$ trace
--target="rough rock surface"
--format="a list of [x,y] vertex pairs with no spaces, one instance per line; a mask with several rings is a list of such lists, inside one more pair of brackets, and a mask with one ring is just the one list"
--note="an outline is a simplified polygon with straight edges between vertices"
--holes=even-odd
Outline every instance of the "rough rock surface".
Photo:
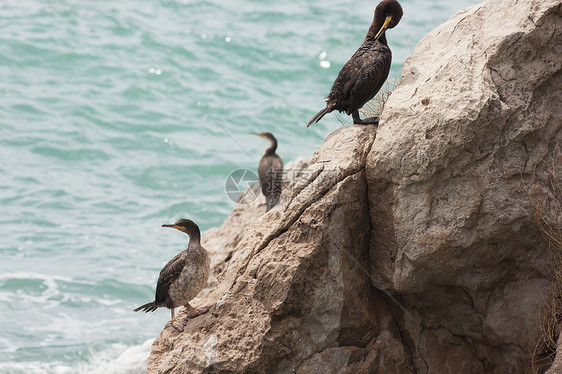
[[221,228],[207,231],[203,237],[205,247],[212,250],[214,276],[194,306],[214,304],[209,313],[189,321],[183,334],[167,326],[154,343],[148,362],[149,373],[484,373],[532,372],[532,352],[541,353],[539,315],[551,283],[547,245],[533,217],[528,185],[534,172],[536,185],[547,182],[542,162],[562,140],[562,11],[559,0],[489,1],[463,11],[423,39],[405,63],[402,82],[388,101],[377,133],[373,126],[344,126],[329,136],[284,194],[283,201],[268,213],[259,201],[237,207]]
[[[211,289],[215,287],[217,283],[217,277],[223,271],[231,257],[237,245],[245,235],[250,224],[260,219],[265,214],[265,198],[261,191],[259,184],[257,182],[247,190],[238,198],[238,202],[231,213],[219,228],[212,228],[203,233],[202,238],[202,242],[204,246],[209,252],[211,260],[211,274],[208,282],[206,288]],[[302,174],[307,172],[307,169],[310,159],[300,158],[290,162],[285,165],[285,175],[282,194],[280,198],[280,205],[290,199],[294,185],[302,178]]]
[[461,368],[463,360],[472,365],[471,372],[489,372],[492,368],[501,372],[522,372],[530,370],[530,357],[540,336],[537,308],[548,294],[549,257],[533,216],[527,186],[536,167],[538,175],[544,174],[542,162],[562,140],[562,15],[560,1],[486,1],[461,13],[425,37],[406,62],[401,83],[387,103],[378,133],[367,161],[370,209],[373,225],[371,249],[371,272],[374,286],[402,295],[400,300],[419,321],[404,321],[401,330],[406,330],[417,368],[427,367],[430,372],[446,371],[444,367]]
[[[215,304],[209,313],[191,320],[182,335],[167,327],[155,342],[148,362],[149,372],[183,373],[188,372],[249,372],[272,373],[300,372],[338,373],[350,370],[367,373],[380,368],[384,372],[407,372],[411,366],[399,337],[399,332],[385,301],[371,285],[368,266],[370,227],[364,164],[375,135],[374,128],[355,126],[341,129],[330,136],[316,153],[285,201],[257,219],[246,227],[216,285],[192,305]],[[210,241],[204,243],[210,249]]]

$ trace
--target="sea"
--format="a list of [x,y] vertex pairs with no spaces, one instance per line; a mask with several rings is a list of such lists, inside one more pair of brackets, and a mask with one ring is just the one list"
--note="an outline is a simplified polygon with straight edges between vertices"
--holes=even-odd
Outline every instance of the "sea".
[[[321,122],[307,129],[304,125],[320,109],[341,67],[362,43],[378,1],[298,0],[157,0],[153,1],[1,0],[0,13],[0,374],[70,373],[136,374],[146,372],[146,361],[152,343],[171,316],[167,308],[148,314],[132,312],[135,307],[153,300],[158,273],[164,264],[187,245],[186,235],[160,226],[190,217],[204,230],[220,225],[236,203],[227,189],[229,176],[241,169],[254,171],[268,143],[248,132],[272,132],[279,141],[278,153],[286,163],[299,157],[310,157],[331,131],[353,123],[347,115],[328,114]],[[398,80],[405,59],[424,35],[476,1],[402,0],[404,15],[399,25],[386,33],[394,57],[389,79]],[[234,185],[243,190],[248,184],[241,178]]]

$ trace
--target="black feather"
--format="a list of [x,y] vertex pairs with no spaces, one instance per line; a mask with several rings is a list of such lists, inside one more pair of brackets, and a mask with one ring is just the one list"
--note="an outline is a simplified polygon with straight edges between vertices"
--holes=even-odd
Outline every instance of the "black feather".
[[[327,98],[326,108],[317,113],[310,121],[307,126],[317,122],[326,114],[335,110],[353,115],[354,123],[363,124],[372,124],[373,121],[360,120],[358,110],[376,95],[384,83],[388,76],[391,64],[391,52],[387,44],[385,32],[386,28],[393,28],[398,24],[403,14],[400,4],[395,0],[384,0],[376,7],[374,18],[366,37],[363,43],[349,60],[342,68],[332,86],[330,93]],[[387,17],[392,21],[383,26]]]
[[150,302],[146,304],[145,304],[134,309],[134,312],[143,311],[147,313],[148,312],[152,312],[156,310],[159,306],[154,302]]

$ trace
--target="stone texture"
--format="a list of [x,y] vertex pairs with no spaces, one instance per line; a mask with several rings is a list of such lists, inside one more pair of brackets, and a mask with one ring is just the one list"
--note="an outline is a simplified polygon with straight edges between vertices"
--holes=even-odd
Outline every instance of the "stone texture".
[[[228,239],[220,252],[212,250],[215,266],[221,266],[221,253],[229,252],[222,260],[228,259],[213,288],[209,288],[191,304],[196,306],[214,303],[209,313],[189,321],[182,335],[167,326],[154,344],[148,363],[150,373],[241,372],[272,373],[323,372],[327,364],[335,372],[355,371],[369,373],[374,371],[402,373],[410,371],[411,363],[402,353],[405,349],[384,298],[372,287],[369,279],[368,250],[370,239],[370,224],[364,167],[366,158],[375,136],[375,128],[354,126],[342,128],[330,136],[315,154],[308,169],[302,171],[297,184],[288,189],[286,199],[265,215],[256,203],[237,208],[224,224],[238,222],[241,228],[225,227],[204,233],[204,245],[209,249],[223,238]],[[248,209],[262,212],[257,219],[254,213],[240,213]],[[383,352],[391,346],[393,354]]]
[[[212,273],[206,288],[211,289],[215,287],[217,283],[217,276],[223,271],[231,257],[237,245],[244,236],[250,224],[259,220],[264,214],[266,210],[265,205],[265,198],[261,191],[258,183],[256,183],[239,197],[238,202],[231,213],[225,220],[221,226],[217,228],[212,228],[203,233],[202,238],[203,245],[208,251],[210,255]],[[293,186],[302,178],[302,173],[306,171],[310,160],[305,158],[300,158],[290,162],[285,165],[286,176],[284,179],[284,186],[280,200],[281,204],[291,198]]]
[[211,252],[213,277],[193,306],[214,304],[208,313],[189,321],[183,334],[167,326],[155,341],[148,362],[149,373],[505,373],[532,372],[531,358],[540,340],[539,315],[552,283],[547,245],[533,216],[528,184],[540,189],[549,179],[543,162],[562,139],[562,60],[562,13],[559,1],[547,0],[488,1],[461,12],[423,39],[405,63],[402,81],[387,103],[378,131],[372,126],[344,126],[330,135],[308,163],[302,160],[288,167],[296,170],[277,207],[266,213],[262,197],[249,204],[239,204],[221,227],[204,232],[203,244]]
[[406,310],[422,317],[405,321],[401,329],[407,330],[417,368],[431,372],[530,372],[530,357],[540,336],[538,310],[549,293],[549,266],[545,243],[534,219],[528,189],[532,173],[545,174],[542,162],[562,140],[561,60],[562,52],[562,17],[560,1],[486,1],[460,13],[425,37],[406,61],[401,84],[387,102],[376,139],[368,157],[366,169],[373,231],[370,249],[373,286],[396,294]]

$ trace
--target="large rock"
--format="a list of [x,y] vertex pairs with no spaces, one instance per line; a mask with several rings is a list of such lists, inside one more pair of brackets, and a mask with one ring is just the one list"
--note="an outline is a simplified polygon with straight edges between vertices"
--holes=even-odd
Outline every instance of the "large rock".
[[[240,195],[237,203],[233,210],[220,227],[216,228],[212,228],[203,233],[202,240],[204,246],[210,254],[212,271],[206,287],[208,289],[216,288],[218,275],[224,270],[233,254],[238,244],[245,235],[251,224],[260,219],[264,214],[266,209],[265,198],[261,191],[259,183],[255,183]],[[293,186],[303,177],[303,173],[307,173],[307,168],[310,160],[302,158],[286,163],[285,168],[284,187],[280,200],[280,204],[282,204],[291,198]]]
[[430,372],[459,372],[464,362],[471,363],[473,371],[523,372],[530,370],[530,356],[540,338],[539,309],[549,294],[549,266],[545,243],[535,221],[528,187],[534,170],[538,176],[546,174],[542,160],[552,154],[557,143],[562,144],[562,77],[562,16],[560,2],[551,0],[487,1],[460,13],[425,37],[406,61],[401,84],[387,102],[377,136],[367,160],[370,208],[373,230],[370,255],[373,286],[401,295],[398,299],[419,321],[406,317],[401,327],[414,355],[417,369],[426,367]]
[[208,313],[189,321],[183,334],[167,326],[154,343],[148,362],[149,373],[478,373],[531,372],[533,351],[540,353],[540,311],[551,285],[548,248],[535,220],[528,184],[548,194],[547,172],[541,160],[548,158],[562,139],[561,65],[562,47],[562,21],[559,0],[487,1],[463,11],[423,39],[405,63],[402,82],[388,101],[378,131],[372,126],[344,126],[329,136],[307,166],[305,161],[292,166],[294,176],[279,205],[266,214],[262,199],[236,208],[221,228],[210,230],[203,235],[204,244],[212,253],[213,278],[193,306],[214,304]]
[[[355,126],[341,129],[331,135],[313,157],[311,166],[303,171],[299,181],[280,205],[247,225],[224,271],[219,275],[216,287],[192,304],[215,303],[210,312],[189,322],[184,333],[180,334],[168,326],[155,342],[148,362],[149,372],[170,373],[223,372],[296,373],[339,373],[349,370],[366,373],[375,371],[401,373],[411,371],[411,360],[405,359],[405,347],[400,338],[397,326],[385,301],[371,285],[368,266],[370,227],[368,196],[364,170],[366,157],[375,136],[375,128]],[[224,228],[228,239],[237,236],[229,233],[232,228]],[[234,213],[227,221],[233,222]],[[214,230],[215,236],[224,237]]]

